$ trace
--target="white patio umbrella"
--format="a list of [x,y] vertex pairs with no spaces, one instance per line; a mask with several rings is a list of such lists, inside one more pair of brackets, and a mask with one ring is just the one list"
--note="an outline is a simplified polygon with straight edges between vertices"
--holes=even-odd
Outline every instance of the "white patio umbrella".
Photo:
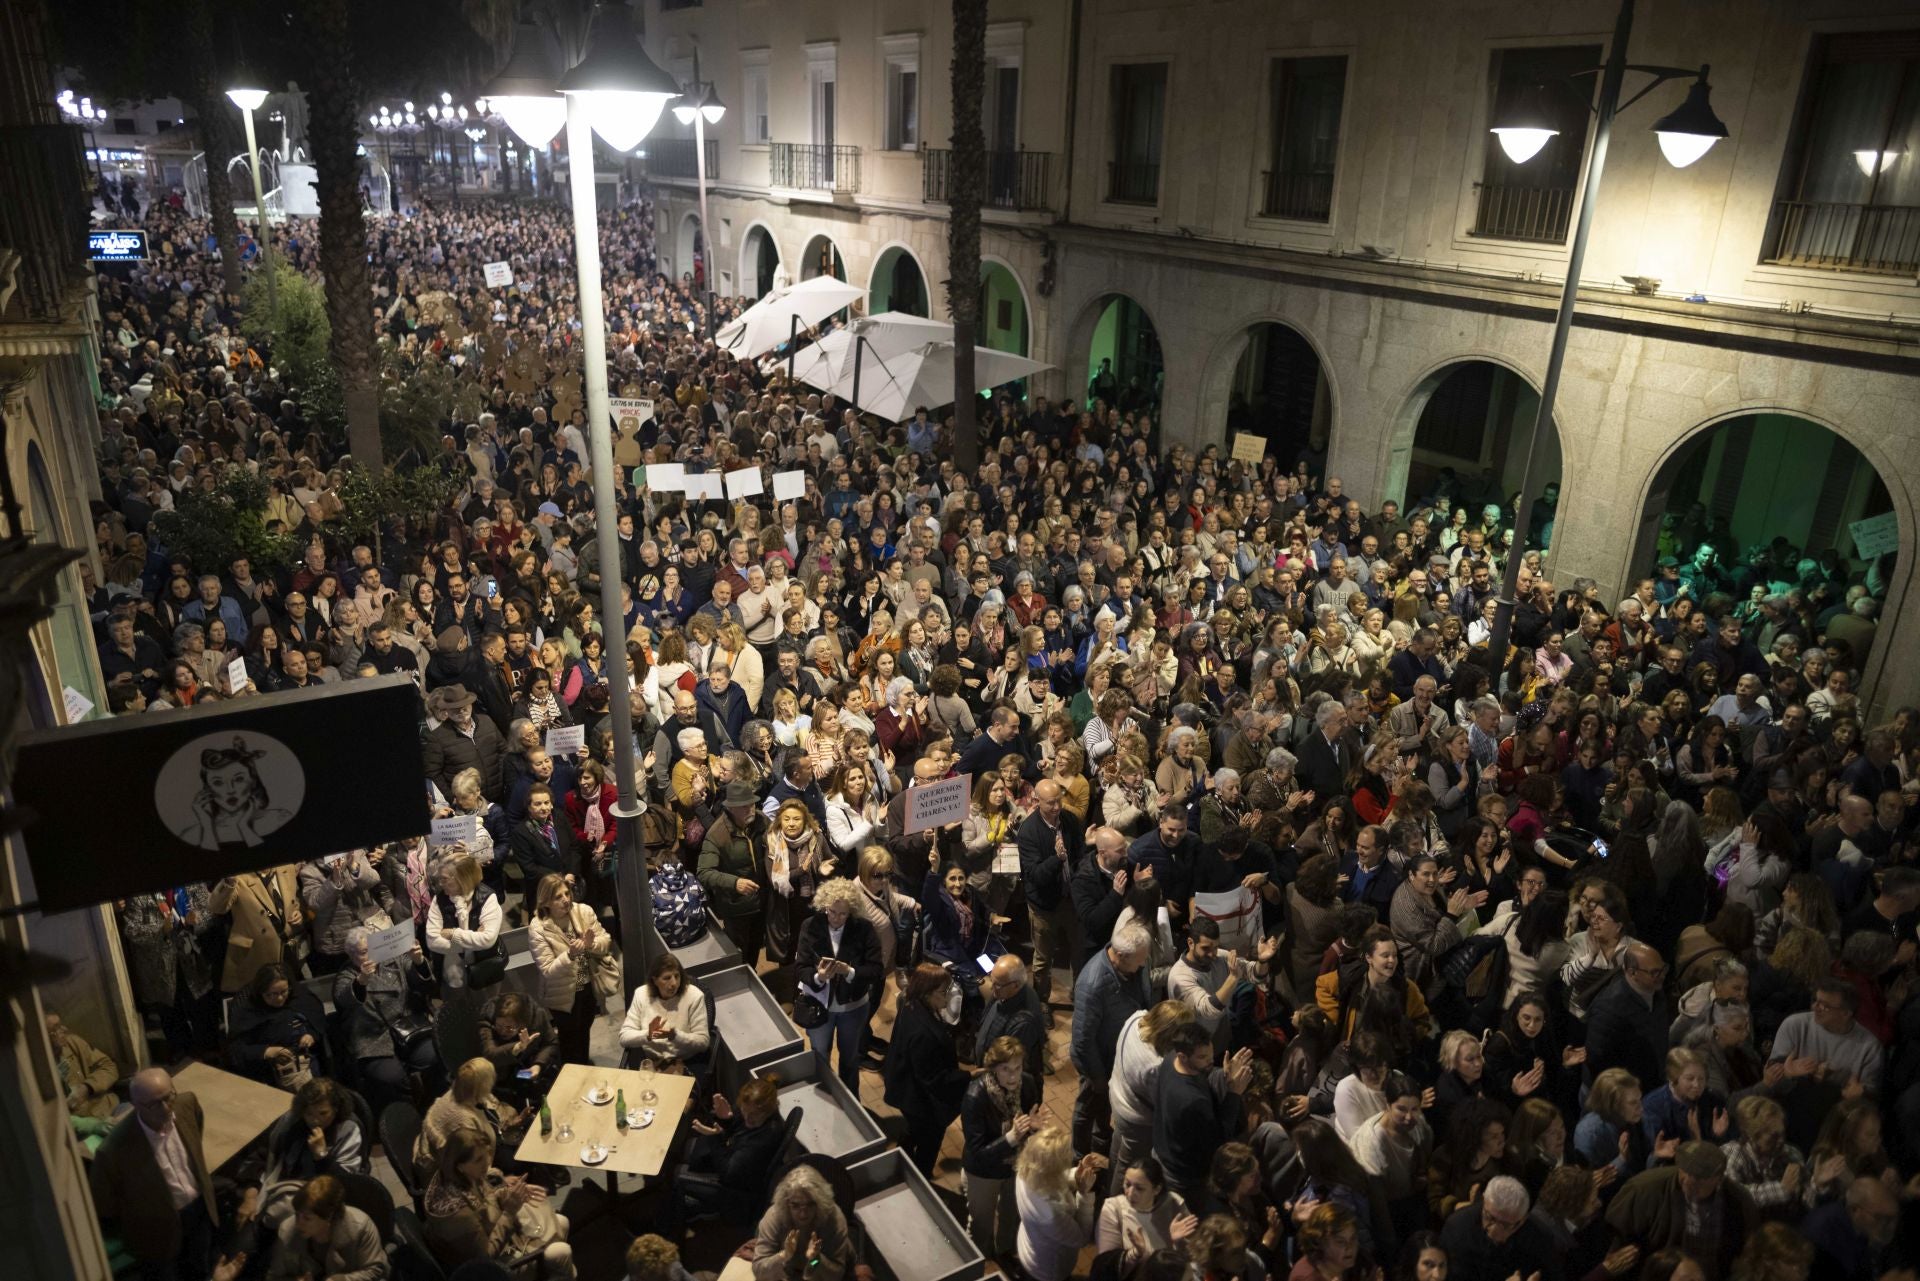
[[[854,403],[858,409],[896,423],[910,418],[918,406],[933,408],[954,402],[953,362],[954,343],[950,340],[927,343],[896,357],[862,362],[859,392],[855,397],[852,361],[831,392]],[[986,390],[1051,367],[1043,363],[991,348],[975,346],[976,391]]]
[[741,359],[752,359],[794,338],[800,330],[819,323],[864,296],[864,290],[826,275],[783,288],[775,288],[734,321],[719,329],[714,339],[719,346]]
[[952,324],[907,314],[889,312],[854,320],[850,325],[833,331],[798,355],[794,373],[795,379],[828,391],[853,369],[855,343],[859,341],[862,364],[871,369],[876,359],[887,360],[930,342],[952,340]]

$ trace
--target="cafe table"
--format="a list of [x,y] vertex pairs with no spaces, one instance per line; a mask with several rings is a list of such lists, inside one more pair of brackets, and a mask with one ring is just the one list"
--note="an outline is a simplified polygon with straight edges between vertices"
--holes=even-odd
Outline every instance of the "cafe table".
[[[690,1105],[695,1082],[693,1076],[600,1067],[589,1064],[564,1064],[546,1097],[554,1124],[552,1134],[543,1136],[539,1123],[532,1124],[515,1154],[517,1161],[606,1172],[608,1194],[617,1192],[617,1175],[655,1176],[661,1172],[673,1139]],[[614,1099],[623,1091],[629,1114],[649,1107],[656,1115],[650,1126],[617,1128]],[[601,1144],[610,1149],[604,1161],[589,1164],[582,1155],[589,1144]],[[604,1087],[613,1098],[600,1105],[587,1100],[593,1087]],[[656,1094],[652,1103],[642,1101],[649,1088]],[[572,1134],[567,1140],[559,1136],[570,1127]]]
[[294,1096],[288,1091],[196,1061],[172,1074],[176,1092],[195,1094],[203,1111],[202,1149],[209,1171],[219,1170],[288,1112]]

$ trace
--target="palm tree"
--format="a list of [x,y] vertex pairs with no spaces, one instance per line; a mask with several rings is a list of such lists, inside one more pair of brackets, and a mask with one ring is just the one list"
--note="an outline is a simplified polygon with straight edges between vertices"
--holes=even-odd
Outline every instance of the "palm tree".
[[186,72],[191,88],[184,97],[194,108],[205,163],[209,215],[221,259],[224,289],[228,294],[239,295],[243,286],[233,191],[225,161],[235,151],[230,110],[214,62],[210,0],[186,0],[180,12],[187,61]]
[[376,471],[384,467],[379,421],[380,392],[371,309],[371,282],[366,260],[367,240],[359,193],[359,139],[362,101],[356,72],[350,0],[303,0],[296,12],[307,79],[308,137],[314,165],[319,211],[319,260],[325,284],[332,362],[340,382],[350,452],[357,463]]
[[953,0],[954,48],[951,66],[953,121],[949,199],[949,253],[948,306],[954,330],[954,444],[956,465],[969,473],[977,466],[979,455],[978,408],[975,381],[975,351],[980,309],[980,221],[985,165],[982,108],[984,89],[987,0]]

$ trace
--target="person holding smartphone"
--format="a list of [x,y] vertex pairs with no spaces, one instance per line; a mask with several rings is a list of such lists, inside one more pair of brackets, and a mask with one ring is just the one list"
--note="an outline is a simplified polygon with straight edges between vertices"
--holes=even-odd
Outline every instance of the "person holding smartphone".
[[482,1055],[494,1066],[497,1080],[496,1092],[521,1103],[544,1094],[562,1063],[557,1032],[546,1009],[522,993],[508,991],[483,1005],[478,1030]]

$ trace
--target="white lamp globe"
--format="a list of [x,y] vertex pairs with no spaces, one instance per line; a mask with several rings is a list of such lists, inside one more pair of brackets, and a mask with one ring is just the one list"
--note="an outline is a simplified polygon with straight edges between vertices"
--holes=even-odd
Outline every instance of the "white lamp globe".
[[240,87],[228,89],[227,95],[232,102],[243,111],[257,111],[264,103],[269,93],[264,89]]
[[1655,134],[1664,158],[1675,168],[1685,168],[1701,158],[1720,139],[1716,136],[1668,131],[1662,131]]
[[543,96],[503,96],[490,99],[490,104],[501,114],[510,130],[530,147],[540,149],[549,145],[565,124],[566,104],[564,99],[556,95]]
[[1509,160],[1517,164],[1526,162],[1534,157],[1559,131],[1551,129],[1531,127],[1497,128],[1492,130]]

